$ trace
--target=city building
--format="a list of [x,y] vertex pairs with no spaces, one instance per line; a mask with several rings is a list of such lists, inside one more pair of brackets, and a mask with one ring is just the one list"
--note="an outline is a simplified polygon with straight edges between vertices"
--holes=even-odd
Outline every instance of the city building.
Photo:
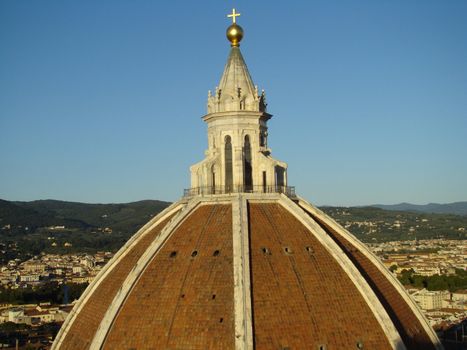
[[231,49],[219,86],[208,97],[208,114],[202,119],[207,123],[208,145],[205,159],[191,167],[191,187],[182,198],[151,220],[133,236],[101,271],[83,294],[57,336],[53,349],[343,349],[442,349],[439,340],[418,307],[395,277],[368,248],[326,214],[297,195],[287,180],[287,164],[272,158],[268,143],[268,122],[272,116],[267,112],[266,95],[254,85],[239,48],[244,32],[235,20],[239,14],[232,12],[233,24],[226,30]]
[[427,310],[440,309],[444,307],[448,307],[451,294],[447,291],[430,291],[423,289],[412,294],[412,296],[420,306],[422,309]]
[[39,305],[27,305],[8,307],[0,310],[0,324],[6,322],[12,322],[17,324],[38,325],[54,322],[63,322],[70,312],[70,308],[67,306],[56,306],[48,304],[47,305],[41,304]]

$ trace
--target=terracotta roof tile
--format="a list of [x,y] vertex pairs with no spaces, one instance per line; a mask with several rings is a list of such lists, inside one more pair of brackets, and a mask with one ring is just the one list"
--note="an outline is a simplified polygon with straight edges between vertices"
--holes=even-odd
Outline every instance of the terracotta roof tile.
[[[229,349],[234,347],[233,283],[232,248],[232,214],[231,205],[203,205],[190,215],[172,235],[150,263],[127,298],[117,317],[105,342],[104,349],[130,348],[141,349]],[[220,254],[214,256],[216,249]],[[172,252],[177,252],[173,257]]]
[[128,251],[127,255],[115,266],[96,289],[75,319],[62,344],[61,349],[67,350],[86,349],[88,348],[101,321],[104,315],[118,290],[130,271],[150,244],[171,218],[168,218],[148,233],[143,236],[135,246]]
[[425,350],[435,349],[434,345],[418,319],[407,303],[383,273],[363,254],[359,250],[353,243],[324,223],[319,217],[309,214],[328,234],[342,249],[345,253],[354,263],[375,293],[396,327],[408,350],[427,349]]
[[249,204],[249,211],[251,255],[253,316],[255,349],[319,349],[320,344],[328,349],[357,349],[357,343],[361,342],[366,349],[387,349],[391,348],[382,329],[360,293],[345,272],[315,237],[291,214],[279,204]]

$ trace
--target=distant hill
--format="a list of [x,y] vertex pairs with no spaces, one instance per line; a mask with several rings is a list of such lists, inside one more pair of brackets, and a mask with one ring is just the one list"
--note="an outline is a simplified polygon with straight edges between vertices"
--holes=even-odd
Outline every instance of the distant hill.
[[13,202],[0,199],[0,265],[14,258],[25,260],[42,252],[57,253],[86,252],[93,252],[101,250],[116,250],[143,225],[164,209],[169,206],[169,202],[154,200],[145,200],[131,203],[109,204],[91,204],[51,200],[42,200],[27,202]]
[[80,220],[77,220],[71,216],[70,218],[60,217],[51,212],[46,210],[40,211],[20,205],[18,203],[6,201],[0,199],[0,228],[6,225],[25,227],[32,231],[37,228],[42,227],[61,225],[69,227],[80,228],[85,228],[91,226]]
[[371,205],[371,206],[387,210],[398,211],[403,211],[420,212],[427,213],[448,214],[463,215],[467,215],[467,202],[457,202],[445,204],[431,203],[424,205],[418,205],[407,203],[403,203],[392,205],[379,205],[381,204]]
[[[169,206],[169,202],[154,200],[146,200],[130,203],[106,204],[91,204],[50,200],[42,200],[27,202],[15,202],[0,200],[0,266],[14,258],[25,260],[42,252],[54,253],[58,254],[76,252],[116,251],[143,225],[165,208]],[[417,206],[409,204],[403,204],[391,206],[353,207],[323,207],[322,209],[364,242],[377,242],[397,240],[438,238],[453,239],[467,239],[467,211],[461,210],[467,202],[444,205]],[[446,214],[452,212],[460,213],[464,215]],[[437,211],[442,213],[431,213]]]
[[32,210],[40,214],[47,216],[52,216],[58,220],[71,219],[81,221],[90,226],[97,227],[111,227],[115,230],[128,231],[134,231],[149,220],[153,216],[169,206],[169,202],[154,200],[144,200],[136,202],[112,204],[92,204],[51,200],[40,200],[28,202],[12,202],[23,209]]
[[37,228],[41,227],[56,226],[65,226],[68,228],[82,229],[96,227],[112,227],[113,229],[125,231],[133,230],[142,224],[148,221],[150,217],[167,207],[171,203],[154,200],[147,200],[130,203],[120,204],[91,204],[51,200],[42,200],[27,202],[11,202],[0,199],[0,228],[7,225],[27,227],[32,231]]
[[387,210],[375,207],[323,207],[322,210],[324,211],[361,240],[365,242],[378,242],[398,240],[429,239],[439,238],[450,239],[467,239],[467,215],[446,214],[409,211]]

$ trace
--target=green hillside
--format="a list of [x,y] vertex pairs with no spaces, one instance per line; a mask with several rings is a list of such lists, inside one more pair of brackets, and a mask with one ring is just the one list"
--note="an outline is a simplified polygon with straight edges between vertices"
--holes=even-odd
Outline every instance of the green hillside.
[[131,231],[140,227],[142,223],[147,222],[154,214],[160,212],[171,203],[154,200],[147,200],[129,203],[119,204],[88,204],[73,202],[68,202],[53,200],[40,200],[29,202],[13,202],[21,208],[32,210],[43,215],[51,215],[58,220],[72,219],[84,222],[89,226],[98,227],[110,227],[114,230],[121,231]]
[[420,212],[429,213],[448,214],[463,215],[467,215],[467,201],[458,202],[443,204],[435,203],[431,203],[424,205],[416,205],[408,203],[403,203],[392,205],[372,205],[372,206],[387,210],[404,211]]
[[374,207],[323,207],[322,209],[361,240],[365,242],[376,242],[400,240],[427,239],[437,238],[456,239],[467,239],[467,216],[463,215],[445,214],[435,214],[407,211],[386,210]]
[[50,200],[44,200],[28,202],[11,202],[0,199],[0,263],[4,263],[11,259],[16,258],[23,260],[42,252],[55,253],[92,252],[103,250],[115,251],[119,248],[144,224],[170,204],[169,202],[150,200],[120,204],[90,204]]
[[11,228],[11,231],[18,234],[34,232],[37,228],[51,226],[64,226],[84,229],[85,228],[91,226],[82,220],[72,216],[66,217],[61,217],[50,211],[44,210],[40,211],[28,206],[23,206],[17,202],[11,202],[0,199],[0,228],[10,224]]
[[[11,202],[0,199],[0,264],[14,258],[26,259],[41,252],[56,253],[91,252],[102,250],[115,251],[123,245],[138,229],[171,203],[161,201],[147,200],[130,203],[110,204],[90,204],[49,200],[26,202]],[[388,210],[372,207],[322,207],[324,211],[364,242],[376,242],[396,240],[439,238],[460,239],[467,239],[467,216],[447,214],[435,214]]]

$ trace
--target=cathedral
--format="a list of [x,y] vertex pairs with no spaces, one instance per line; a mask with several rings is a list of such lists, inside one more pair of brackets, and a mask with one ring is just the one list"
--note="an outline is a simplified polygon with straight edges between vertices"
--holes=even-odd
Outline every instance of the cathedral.
[[226,29],[231,48],[220,82],[213,92],[208,92],[207,113],[203,118],[207,125],[208,146],[203,160],[191,167],[191,188],[186,190],[183,197],[148,222],[120,249],[84,292],[60,330],[51,349],[182,349],[229,349],[326,350],[443,349],[436,334],[402,285],[367,247],[330,217],[297,195],[287,181],[287,164],[272,157],[268,142],[268,122],[272,116],[267,110],[266,95],[253,82],[240,49],[244,31],[236,22],[239,14],[234,11],[229,15],[233,23]]

